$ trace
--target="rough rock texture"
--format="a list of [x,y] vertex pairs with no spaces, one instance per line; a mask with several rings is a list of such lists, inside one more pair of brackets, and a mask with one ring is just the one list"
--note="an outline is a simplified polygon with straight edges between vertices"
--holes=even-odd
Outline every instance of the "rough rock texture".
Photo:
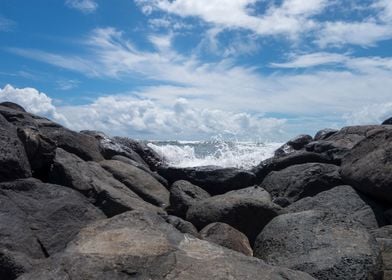
[[347,184],[351,185],[362,192],[381,200],[391,203],[392,201],[392,129],[379,129],[355,146],[343,159],[341,173],[343,179]]
[[290,166],[295,165],[307,163],[333,163],[329,157],[317,153],[302,151],[296,151],[294,152],[282,157],[273,157],[269,159],[264,160],[257,166],[252,169],[252,171],[256,176],[256,182],[260,184],[268,174],[273,171],[278,171],[286,168]]
[[306,274],[286,269],[267,265],[255,258],[248,257],[236,252],[193,237],[189,235],[184,235],[177,231],[173,231],[173,227],[156,215],[135,211],[131,211],[94,224],[81,231],[77,238],[70,243],[65,251],[48,262],[45,266],[37,267],[36,271],[20,276],[18,280],[28,280],[71,279],[75,280],[96,279],[190,279],[249,279],[300,280],[314,279]]
[[12,280],[25,273],[32,271],[34,267],[39,266],[43,259],[34,259],[30,257],[23,253],[12,251],[1,247],[0,252],[0,279],[5,280]]
[[26,178],[31,176],[31,170],[29,162],[26,155],[24,147],[17,135],[16,127],[11,124],[0,114],[0,181],[6,181],[14,179],[22,178]]
[[234,168],[222,168],[211,166],[207,166],[203,167],[182,168],[168,167],[161,167],[158,172],[169,181],[170,184],[178,180],[185,180],[202,188],[212,195],[222,194],[232,190],[240,189],[254,184],[255,176],[253,173],[248,171]]
[[381,264],[380,253],[376,241],[367,230],[347,216],[312,210],[301,212],[281,215],[272,220],[264,229],[257,238],[254,249],[254,255],[273,265],[282,266],[307,272],[319,280],[379,279]]
[[170,206],[172,213],[180,217],[185,217],[187,211],[189,207],[193,205],[196,202],[210,197],[209,193],[205,191],[197,186],[192,184],[187,181],[182,180],[174,182],[170,188]]
[[331,129],[327,128],[319,131],[315,134],[314,139],[315,141],[322,140],[323,140],[329,137],[338,132],[339,131],[335,129]]
[[273,171],[263,180],[261,187],[263,188],[271,194],[273,198],[283,197],[288,199],[291,203],[307,196],[313,196],[321,192],[342,184],[342,183],[339,173],[339,168],[336,166],[331,164],[315,163],[305,163],[307,164],[294,165],[279,171]]
[[12,102],[2,102],[1,101],[0,106],[7,107],[16,111],[25,112],[27,111],[21,106]]
[[307,197],[295,202],[286,208],[284,209],[288,212],[300,212],[308,210],[317,210],[329,212],[340,213],[350,216],[356,221],[364,226],[365,228],[370,229],[378,228],[378,223],[375,214],[364,198],[359,194],[350,186],[337,186],[330,190],[322,192],[313,197]]
[[191,223],[180,218],[176,216],[170,215],[165,215],[163,216],[167,223],[168,223],[175,227],[176,229],[185,234],[190,234],[198,238],[201,236],[195,226]]
[[305,147],[306,144],[310,143],[313,139],[310,135],[299,135],[294,138],[290,140],[275,151],[274,154],[277,157],[284,156],[293,152],[297,150],[300,150]]
[[248,256],[253,256],[253,251],[249,243],[248,238],[244,234],[227,224],[223,223],[212,223],[203,228],[200,232],[201,237],[205,240],[209,241],[222,246],[239,252],[244,254]]
[[[4,256],[10,260],[11,264],[17,265],[11,259],[18,260],[18,255],[22,254],[33,259],[44,258],[49,256],[64,249],[67,243],[73,239],[80,229],[95,220],[105,218],[102,212],[95,208],[81,195],[77,192],[71,189],[56,185],[43,183],[39,180],[30,178],[0,184],[0,247]],[[17,262],[21,262],[26,258],[21,257],[22,261]],[[7,254],[4,250],[11,252]]]
[[144,201],[136,194],[120,182],[114,179],[112,175],[95,162],[85,162],[76,156],[58,148],[56,154],[52,170],[49,176],[49,181],[72,188],[84,194],[91,202],[102,210],[109,217],[119,214],[126,211],[137,209],[142,209],[159,210],[156,207]]
[[386,226],[381,228],[373,230],[371,233],[376,239],[380,247],[382,259],[383,280],[391,280],[392,278],[392,226]]
[[148,173],[138,168],[120,161],[112,160],[106,160],[99,163],[106,170],[112,174],[113,176],[146,201],[153,204],[161,207],[165,207],[169,205],[169,200],[170,194],[168,190],[153,177]]
[[281,207],[272,203],[264,190],[260,189],[260,196],[250,196],[248,193],[242,194],[235,191],[227,193],[223,195],[214,196],[210,198],[200,201],[191,206],[187,212],[186,219],[191,222],[199,229],[201,229],[207,225],[216,222],[220,222],[228,224],[245,234],[252,245],[258,234],[268,222],[281,213]]

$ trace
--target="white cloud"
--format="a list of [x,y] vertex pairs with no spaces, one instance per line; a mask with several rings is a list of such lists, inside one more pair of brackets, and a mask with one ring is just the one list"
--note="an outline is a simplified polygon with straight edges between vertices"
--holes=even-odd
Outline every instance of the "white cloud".
[[58,89],[63,90],[65,91],[74,89],[78,87],[81,81],[75,80],[70,79],[66,80],[63,79],[61,80],[56,81],[57,87]]
[[348,125],[354,125],[359,123],[364,124],[381,124],[385,120],[392,117],[392,102],[387,102],[389,103],[375,104],[371,105],[362,107],[355,111],[344,115],[345,120]]
[[98,7],[98,4],[93,0],[66,0],[65,3],[66,6],[80,11],[83,13],[88,14],[95,12]]
[[3,31],[9,31],[13,30],[16,25],[16,22],[7,18],[4,17],[0,15],[0,32]]
[[333,53],[319,52],[320,53],[303,54],[305,55],[294,56],[292,60],[288,62],[282,63],[271,63],[271,67],[282,68],[305,68],[322,65],[329,64],[335,64],[344,62],[347,58],[345,55]]

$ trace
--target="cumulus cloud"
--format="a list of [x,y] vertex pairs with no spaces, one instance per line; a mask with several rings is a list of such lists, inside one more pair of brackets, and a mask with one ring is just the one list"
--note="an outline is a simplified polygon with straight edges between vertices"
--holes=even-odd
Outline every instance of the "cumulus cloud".
[[66,6],[70,8],[78,10],[85,14],[89,14],[95,12],[98,7],[98,4],[93,0],[66,0],[65,3]]
[[354,125],[359,123],[362,124],[379,124],[388,118],[392,117],[392,101],[387,103],[377,104],[373,104],[368,106],[364,106],[353,112],[344,115],[345,120],[348,125]]

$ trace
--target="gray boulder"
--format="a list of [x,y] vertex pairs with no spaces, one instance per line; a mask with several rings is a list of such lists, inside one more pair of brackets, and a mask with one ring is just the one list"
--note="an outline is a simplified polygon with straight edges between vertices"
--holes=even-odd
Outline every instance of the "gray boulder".
[[251,256],[253,255],[253,251],[249,243],[248,239],[243,233],[239,231],[227,224],[217,222],[219,223],[213,223],[208,225],[201,230],[200,234],[203,239],[214,243],[233,250],[245,254],[243,255]]
[[168,190],[153,177],[148,173],[138,168],[120,161],[112,160],[107,160],[100,162],[101,166],[110,173],[118,180],[138,195],[143,199],[148,202],[161,207],[165,207],[169,205],[169,200],[170,194]]
[[339,131],[335,129],[331,129],[327,128],[319,131],[315,134],[314,139],[315,141],[322,140],[323,140],[329,137],[338,132]]
[[306,197],[295,202],[286,208],[285,210],[292,213],[310,210],[317,210],[329,212],[345,214],[345,215],[350,216],[356,221],[368,229],[373,229],[378,228],[378,223],[374,212],[365,199],[350,186],[343,185],[335,187],[330,190],[322,192],[312,197]]
[[382,279],[384,280],[388,280],[392,279],[392,226],[386,226],[381,228],[377,229],[371,231],[372,234],[376,239],[379,245],[381,251],[382,263],[382,271],[383,276]]
[[288,199],[291,203],[305,197],[313,196],[321,192],[342,184],[341,178],[339,174],[339,167],[331,164],[315,163],[308,163],[304,164],[294,165],[279,171],[273,171],[264,179],[260,186],[270,193],[273,198],[283,197]]
[[268,195],[264,190],[260,189],[261,196],[250,196],[247,192],[246,194],[236,193],[236,191],[230,192],[223,195],[218,195],[198,202],[192,205],[187,212],[186,219],[196,226],[199,229],[201,229],[209,224],[216,222],[220,222],[228,224],[245,234],[252,245],[258,234],[268,222],[281,213],[281,207],[272,203]]
[[310,135],[299,135],[294,138],[290,140],[279,148],[274,152],[274,156],[279,157],[284,156],[293,152],[297,150],[300,150],[304,148],[306,144],[310,143],[313,139]]
[[71,279],[76,280],[95,279],[99,280],[110,279],[172,279],[185,279],[189,280],[198,279],[240,279],[309,280],[313,278],[304,273],[267,265],[260,260],[252,258],[217,245],[181,233],[175,230],[160,217],[151,213],[136,211],[130,211],[106,220],[101,221],[87,227],[69,244],[65,251],[30,273],[20,276],[18,280],[30,280]]
[[254,255],[273,265],[282,266],[306,272],[320,280],[379,279],[381,266],[380,253],[376,241],[367,230],[349,217],[321,211],[312,210],[296,213],[284,214],[273,219],[263,230],[257,238],[254,249]]
[[198,238],[201,236],[195,226],[191,223],[180,218],[176,216],[170,215],[162,215],[166,221],[168,223],[175,227],[176,229],[185,234],[189,234],[194,236]]
[[87,197],[94,205],[98,207],[109,217],[131,210],[138,209],[148,209],[152,211],[160,211],[158,208],[144,201],[136,194],[122,183],[117,180],[108,172],[95,162],[86,162],[74,155],[59,148],[56,151],[56,155],[52,169],[49,175],[49,181],[58,184],[72,188],[80,192]]

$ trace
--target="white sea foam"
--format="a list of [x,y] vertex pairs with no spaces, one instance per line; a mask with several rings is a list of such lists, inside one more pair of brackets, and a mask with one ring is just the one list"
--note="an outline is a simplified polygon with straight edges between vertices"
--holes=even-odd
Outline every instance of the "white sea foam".
[[163,157],[166,162],[171,166],[178,167],[190,167],[212,165],[223,167],[235,167],[248,169],[259,164],[263,160],[272,156],[274,151],[283,144],[279,143],[242,142],[234,141],[221,141],[214,140],[212,141],[155,141],[147,144]]

